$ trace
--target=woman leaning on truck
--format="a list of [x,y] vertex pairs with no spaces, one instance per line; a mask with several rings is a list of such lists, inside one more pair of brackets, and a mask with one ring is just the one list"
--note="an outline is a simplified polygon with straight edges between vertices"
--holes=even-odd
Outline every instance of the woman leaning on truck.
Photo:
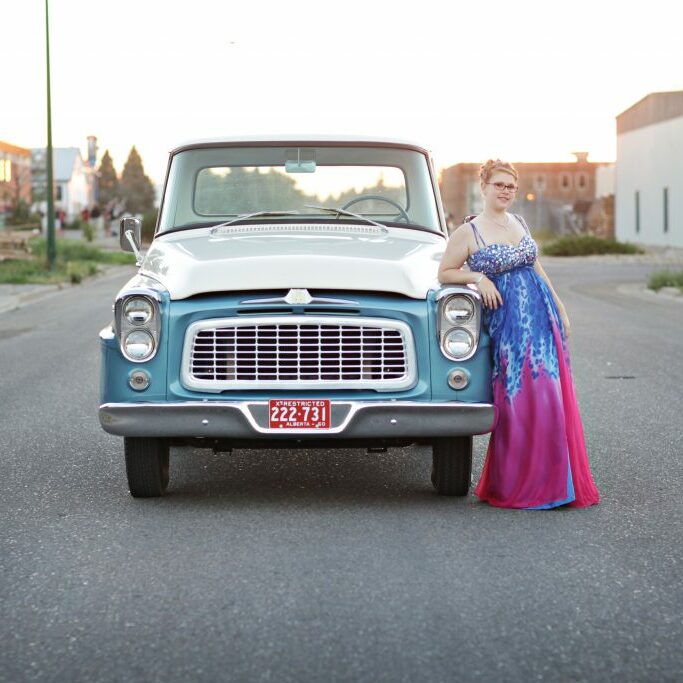
[[[490,159],[479,168],[484,207],[482,213],[452,232],[439,271],[441,283],[474,284],[480,292],[484,306],[484,324],[490,334],[493,358],[493,395],[498,414],[497,424],[491,436],[481,477],[474,494],[493,506],[530,509],[547,509],[561,506],[584,507],[599,503],[599,493],[592,479],[571,372],[567,340],[570,327],[566,311],[537,258],[538,249],[523,218],[509,212],[518,187],[518,175],[512,164]],[[461,269],[466,263],[470,270]]]

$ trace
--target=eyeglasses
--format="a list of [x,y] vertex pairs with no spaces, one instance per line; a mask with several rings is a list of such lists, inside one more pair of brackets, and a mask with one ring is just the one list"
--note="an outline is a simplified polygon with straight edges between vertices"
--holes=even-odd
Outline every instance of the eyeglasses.
[[502,191],[506,190],[511,193],[515,193],[519,187],[514,184],[507,184],[500,182],[496,182],[494,183],[485,183],[494,186],[498,191]]

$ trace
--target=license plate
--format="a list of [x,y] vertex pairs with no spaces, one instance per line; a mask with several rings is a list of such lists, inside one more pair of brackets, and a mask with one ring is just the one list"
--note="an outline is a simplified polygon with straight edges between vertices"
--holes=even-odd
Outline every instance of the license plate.
[[269,427],[276,429],[330,429],[330,400],[282,399],[282,400],[269,400]]

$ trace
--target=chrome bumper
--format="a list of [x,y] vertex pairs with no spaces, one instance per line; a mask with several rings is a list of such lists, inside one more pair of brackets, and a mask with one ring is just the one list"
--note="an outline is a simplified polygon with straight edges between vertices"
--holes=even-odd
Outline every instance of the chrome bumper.
[[329,437],[358,438],[421,438],[474,435],[487,433],[495,427],[496,411],[492,404],[452,402],[436,403],[385,401],[332,401],[331,402],[331,427],[327,429],[269,429],[268,401],[258,401],[154,403],[109,403],[99,406],[99,420],[104,430],[115,435],[126,436],[236,439],[271,438],[286,438],[297,435],[305,435],[316,439]]

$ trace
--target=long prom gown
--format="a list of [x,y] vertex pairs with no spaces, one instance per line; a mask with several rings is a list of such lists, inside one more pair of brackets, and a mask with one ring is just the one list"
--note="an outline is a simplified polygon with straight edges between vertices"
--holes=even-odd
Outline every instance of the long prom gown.
[[571,371],[566,337],[556,304],[546,283],[532,268],[539,251],[523,219],[517,217],[527,231],[518,245],[485,243],[473,222],[470,222],[479,250],[467,259],[470,269],[487,275],[495,284],[503,299],[503,306],[485,310],[484,323],[491,337],[493,358],[493,399],[498,412],[498,421],[491,435],[483,469],[475,494],[482,500],[499,507],[534,509],[547,509],[561,506],[584,507],[597,504],[600,498],[591,474]]

